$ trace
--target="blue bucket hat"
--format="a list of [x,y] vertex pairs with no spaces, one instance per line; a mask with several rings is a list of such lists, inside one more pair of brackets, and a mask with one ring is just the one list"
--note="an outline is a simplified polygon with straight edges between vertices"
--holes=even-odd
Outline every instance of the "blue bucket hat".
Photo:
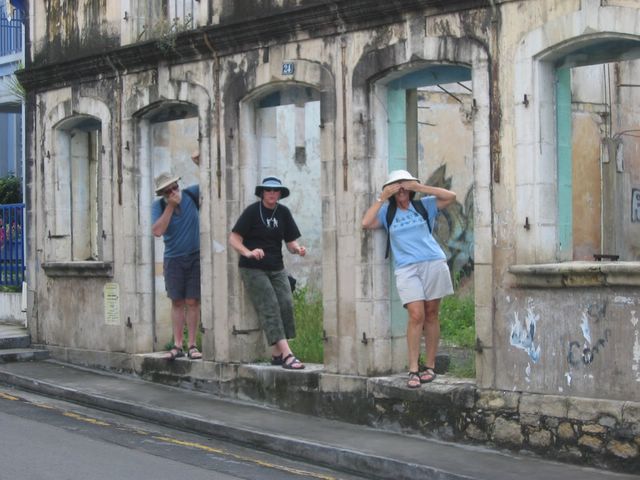
[[255,187],[255,195],[262,198],[262,193],[264,189],[278,189],[281,193],[280,199],[286,198],[290,193],[289,189],[283,185],[281,180],[277,177],[273,176],[263,178],[262,183]]

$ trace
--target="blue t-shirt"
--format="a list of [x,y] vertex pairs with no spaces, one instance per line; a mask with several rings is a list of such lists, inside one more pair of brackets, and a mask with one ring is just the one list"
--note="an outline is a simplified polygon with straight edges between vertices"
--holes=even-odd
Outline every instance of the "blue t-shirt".
[[[164,258],[173,258],[188,255],[199,251],[199,243],[200,239],[199,226],[198,208],[196,204],[193,200],[184,190],[188,190],[193,193],[195,198],[199,199],[199,185],[192,185],[181,191],[181,201],[179,207],[174,210],[168,226],[163,236],[165,249],[164,252]],[[162,199],[156,199],[152,205],[152,225],[159,219],[163,212],[162,203]]]
[[[446,255],[429,230],[426,221],[411,203],[407,211],[397,207],[395,216],[390,228],[390,243],[396,268],[420,262],[446,259]],[[438,213],[436,197],[432,196],[425,196],[421,200],[429,215],[430,220],[433,228]],[[389,227],[386,224],[386,216],[389,206],[388,201],[379,210],[377,216],[380,223],[389,231]]]

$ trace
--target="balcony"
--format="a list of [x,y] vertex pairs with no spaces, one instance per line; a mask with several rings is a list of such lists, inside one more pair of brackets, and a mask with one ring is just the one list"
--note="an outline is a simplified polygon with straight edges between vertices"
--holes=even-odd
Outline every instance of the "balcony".
[[0,5],[0,57],[19,54],[23,49],[22,33],[24,13],[19,10],[15,10],[11,7],[7,7],[4,5]]

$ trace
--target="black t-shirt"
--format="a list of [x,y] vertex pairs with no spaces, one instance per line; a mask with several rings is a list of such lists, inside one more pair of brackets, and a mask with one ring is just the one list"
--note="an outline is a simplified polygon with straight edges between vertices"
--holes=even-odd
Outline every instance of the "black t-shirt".
[[289,209],[285,206],[278,203],[275,209],[268,209],[263,205],[261,200],[245,208],[231,231],[243,237],[243,245],[250,250],[257,248],[262,248],[265,254],[263,260],[250,259],[240,255],[239,266],[245,268],[253,268],[273,271],[282,270],[284,266],[282,252],[282,241],[289,242],[296,240],[301,235]]

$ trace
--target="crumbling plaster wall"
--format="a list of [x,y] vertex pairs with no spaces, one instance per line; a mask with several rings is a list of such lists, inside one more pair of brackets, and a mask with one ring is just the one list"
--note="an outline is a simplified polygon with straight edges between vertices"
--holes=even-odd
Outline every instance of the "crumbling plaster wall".
[[[321,91],[322,149],[323,292],[325,305],[326,367],[329,371],[370,375],[404,368],[404,338],[391,338],[388,318],[389,304],[388,265],[383,259],[383,235],[360,230],[359,221],[387,174],[384,104],[384,80],[428,63],[463,64],[472,70],[474,97],[474,181],[475,193],[476,327],[481,349],[477,358],[479,386],[581,395],[607,395],[593,385],[612,368],[605,345],[615,334],[627,339],[638,338],[634,290],[606,285],[565,290],[549,290],[520,285],[508,270],[517,263],[532,264],[555,260],[555,171],[551,125],[539,121],[551,107],[548,82],[540,82],[549,66],[538,60],[551,50],[589,31],[621,31],[637,37],[637,8],[604,6],[593,0],[531,2],[498,2],[495,10],[489,8],[442,15],[407,14],[402,21],[380,28],[350,31],[321,38],[309,38],[309,32],[290,32],[290,38],[266,49],[264,44],[240,53],[174,65],[163,62],[148,71],[117,73],[115,78],[38,95],[41,110],[85,95],[84,90],[100,83],[115,94],[95,93],[114,113],[113,172],[121,155],[123,175],[110,192],[114,221],[114,280],[122,283],[123,324],[114,338],[127,337],[119,344],[124,351],[135,352],[153,348],[150,224],[147,215],[152,190],[148,154],[143,143],[146,112],[162,100],[183,100],[198,106],[202,159],[200,174],[202,192],[203,326],[214,335],[205,335],[205,355],[221,361],[254,359],[262,341],[258,331],[245,336],[230,336],[233,326],[253,330],[256,326],[237,277],[237,256],[227,248],[227,233],[250,198],[257,179],[250,166],[250,103],[278,85],[296,81]],[[44,338],[65,344],[80,320],[80,312],[69,312],[73,320],[55,319],[57,305],[52,297],[77,287],[92,306],[86,313],[101,317],[101,281],[57,280],[43,276],[37,265],[29,268],[39,280],[37,313]],[[589,325],[591,341],[604,348],[589,364],[577,365],[573,336],[585,338],[584,310],[589,321],[593,312],[609,312]],[[616,395],[637,395],[635,346],[626,344],[614,361],[628,365],[618,378],[626,387]],[[297,62],[294,77],[284,75],[280,68],[285,60]],[[35,177],[45,167],[43,147],[36,153]],[[40,246],[48,232],[40,222],[34,242]],[[42,198],[33,193],[38,215],[46,215]],[[75,346],[88,349],[96,345],[80,336]],[[38,129],[40,136],[47,125],[41,111]],[[37,188],[44,188],[46,181],[38,177]],[[539,351],[539,363],[531,363]],[[531,230],[524,228],[528,216]]]
[[504,4],[504,16],[519,20],[503,24],[500,46],[501,64],[515,66],[502,85],[502,176],[499,184],[494,184],[495,284],[495,310],[493,332],[496,350],[494,387],[534,392],[620,399],[636,398],[640,392],[638,348],[637,303],[637,261],[616,265],[579,265],[558,263],[557,204],[557,180],[552,65],[544,60],[570,43],[578,44],[581,38],[591,41],[599,35],[603,38],[614,32],[640,39],[638,28],[639,9],[601,6],[599,1],[584,0],[580,2],[539,2],[541,9],[538,16],[534,7],[523,16],[527,3]]

